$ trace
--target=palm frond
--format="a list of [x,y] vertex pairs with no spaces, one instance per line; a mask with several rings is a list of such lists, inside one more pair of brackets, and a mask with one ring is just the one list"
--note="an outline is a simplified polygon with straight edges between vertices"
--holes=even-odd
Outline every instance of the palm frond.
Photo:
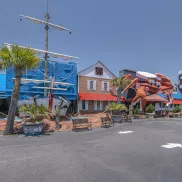
[[119,78],[115,78],[111,80],[111,84],[114,86],[119,86],[123,88],[124,88],[131,83],[131,80],[127,79],[123,77]]
[[10,49],[6,46],[2,46],[0,50],[0,57],[5,68],[6,67],[14,67],[15,69],[19,69],[23,71],[27,69],[31,69],[36,67],[40,60],[35,53],[35,52],[28,48],[20,48],[19,46],[15,45],[13,45]]
[[105,111],[105,112],[110,111],[128,111],[128,108],[124,105],[126,104],[118,104],[114,102],[113,101],[110,105],[110,106],[107,107]]
[[28,105],[24,105],[20,107],[20,112],[24,114],[25,113],[30,117],[31,121],[36,121],[40,115],[41,116],[44,118],[49,118],[50,112],[45,106],[41,105],[42,106],[36,106],[35,104],[32,104]]
[[3,64],[1,60],[0,63],[0,70],[3,69]]

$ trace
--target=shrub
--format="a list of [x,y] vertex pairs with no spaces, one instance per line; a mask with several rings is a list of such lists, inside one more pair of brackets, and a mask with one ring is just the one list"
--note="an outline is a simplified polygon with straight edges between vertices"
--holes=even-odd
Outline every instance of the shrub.
[[44,106],[43,105],[39,106],[38,106],[34,104],[29,104],[31,105],[24,105],[20,107],[20,112],[24,114],[27,114],[29,119],[27,120],[30,122],[39,122],[44,118],[49,118],[50,113],[48,109]]
[[137,115],[141,114],[140,113],[140,108],[139,110],[138,105],[134,110],[134,114]]
[[121,113],[123,111],[127,112],[128,111],[127,107],[123,104],[119,104],[112,102],[114,103],[109,104],[111,105],[107,107],[105,111],[105,112],[110,111],[114,114],[117,115]]
[[173,110],[173,113],[179,113],[181,110],[180,106],[176,106]]
[[146,108],[146,112],[149,113],[153,113],[155,111],[155,107],[151,104],[149,104]]

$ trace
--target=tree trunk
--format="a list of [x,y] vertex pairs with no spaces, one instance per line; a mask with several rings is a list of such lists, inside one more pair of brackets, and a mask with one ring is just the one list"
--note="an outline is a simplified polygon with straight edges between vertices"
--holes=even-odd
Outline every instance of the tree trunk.
[[14,133],[14,122],[15,116],[17,105],[18,98],[20,89],[20,85],[21,77],[20,75],[17,75],[15,81],[13,90],[11,100],[9,109],[8,114],[8,116],[5,129],[3,135],[10,135]]
[[117,104],[121,104],[121,97],[122,87],[119,86],[116,91],[117,95]]

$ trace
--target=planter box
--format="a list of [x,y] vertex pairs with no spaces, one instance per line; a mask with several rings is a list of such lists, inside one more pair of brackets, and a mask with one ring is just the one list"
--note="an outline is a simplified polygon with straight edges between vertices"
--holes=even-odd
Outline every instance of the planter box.
[[172,116],[173,118],[177,118],[181,116],[179,115],[182,113],[173,113]]
[[122,116],[120,115],[112,115],[112,121],[116,123],[121,123],[122,121]]
[[24,135],[29,136],[34,136],[41,135],[43,132],[43,123],[25,123],[27,124],[23,124],[23,129]]
[[133,115],[134,119],[141,119],[141,116],[139,115],[134,115],[134,117]]
[[146,114],[148,117],[149,118],[154,118],[155,113],[146,113]]

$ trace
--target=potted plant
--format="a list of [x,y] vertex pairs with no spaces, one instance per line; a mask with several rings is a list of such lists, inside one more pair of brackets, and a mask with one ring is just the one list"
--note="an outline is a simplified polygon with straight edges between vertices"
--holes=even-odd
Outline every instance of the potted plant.
[[179,117],[180,115],[181,110],[180,106],[175,106],[173,110],[173,117]]
[[23,125],[23,130],[25,135],[28,136],[28,135],[33,136],[42,134],[43,130],[43,119],[45,118],[49,118],[49,114],[50,114],[49,110],[44,106],[43,105],[39,106],[38,106],[34,104],[29,104],[31,105],[24,105],[20,107],[20,113],[21,113],[25,116],[26,116],[22,125]]
[[140,119],[140,108],[139,110],[138,105],[134,110],[134,118],[136,119]]
[[123,104],[119,104],[112,102],[114,103],[109,104],[111,105],[106,108],[105,112],[110,111],[111,113],[113,122],[122,122],[122,114],[123,112],[127,112],[128,111],[127,107]]
[[154,118],[155,113],[154,110],[155,112],[155,107],[151,104],[149,104],[146,108],[147,116],[150,118]]

